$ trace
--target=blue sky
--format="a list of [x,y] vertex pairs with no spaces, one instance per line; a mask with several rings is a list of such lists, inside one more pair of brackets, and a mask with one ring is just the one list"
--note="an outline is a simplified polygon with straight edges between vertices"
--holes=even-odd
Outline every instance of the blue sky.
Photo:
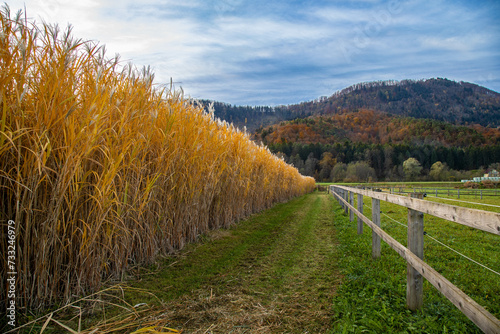
[[382,80],[422,79],[436,77],[445,77],[453,80],[474,82],[500,93],[500,1],[462,1],[440,0],[429,1],[399,0],[382,1],[370,0],[345,1],[199,0],[167,1],[157,0],[103,0],[31,0],[19,1],[6,1],[12,11],[26,7],[27,15],[38,22],[45,21],[65,27],[70,22],[76,37],[98,41],[106,46],[109,58],[119,53],[124,64],[130,61],[139,67],[150,65],[154,69],[157,84],[170,83],[170,78],[191,97],[215,100],[240,105],[273,105],[297,103],[329,95],[355,83]]

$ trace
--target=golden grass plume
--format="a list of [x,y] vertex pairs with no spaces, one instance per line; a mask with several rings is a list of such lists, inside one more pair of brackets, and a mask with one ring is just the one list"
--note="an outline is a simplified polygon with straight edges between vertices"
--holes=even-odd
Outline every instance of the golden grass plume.
[[[73,38],[70,29],[62,32],[58,27],[45,24],[39,27],[28,22],[21,12],[12,15],[6,4],[0,11],[0,218],[2,225],[0,242],[3,250],[7,249],[6,222],[14,219],[17,227],[16,245],[18,278],[16,287],[18,307],[33,309],[71,300],[75,296],[88,294],[99,289],[103,279],[121,276],[131,264],[152,262],[158,254],[178,249],[207,230],[226,226],[252,213],[313,190],[315,180],[300,175],[297,170],[250,140],[248,135],[217,119],[173,89],[159,88],[153,84],[154,75],[149,69],[137,70],[131,65],[121,66],[117,58],[106,59],[103,46]],[[6,257],[1,257],[1,278],[6,276]],[[1,298],[5,297],[6,281],[0,280]]]

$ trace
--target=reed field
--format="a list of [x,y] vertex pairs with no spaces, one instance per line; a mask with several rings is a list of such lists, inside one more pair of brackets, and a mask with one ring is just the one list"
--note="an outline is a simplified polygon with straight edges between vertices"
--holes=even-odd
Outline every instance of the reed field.
[[[202,107],[184,97],[181,91],[153,84],[154,75],[149,69],[137,70],[132,65],[122,65],[117,57],[107,59],[103,46],[73,38],[70,28],[64,31],[47,24],[36,26],[24,19],[24,13],[11,13],[6,5],[1,9],[0,56],[0,219],[2,223],[0,243],[3,250],[7,249],[7,220],[16,221],[16,304],[19,310],[42,309],[96,291],[108,278],[119,278],[133,265],[151,263],[157,256],[180,248],[208,230],[227,226],[251,214],[314,189],[314,180],[303,176],[294,168],[250,140],[248,135],[204,112]],[[1,277],[6,277],[6,257],[1,257]],[[6,283],[3,278],[0,282],[1,299],[5,299]]]

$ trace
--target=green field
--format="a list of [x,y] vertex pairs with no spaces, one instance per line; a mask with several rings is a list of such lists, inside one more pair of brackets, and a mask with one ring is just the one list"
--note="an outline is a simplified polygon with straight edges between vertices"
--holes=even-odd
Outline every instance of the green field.
[[[482,332],[429,283],[424,280],[424,308],[415,313],[406,309],[406,262],[382,241],[382,257],[376,260],[371,258],[371,230],[365,225],[363,235],[357,235],[356,221],[352,222],[332,196],[323,192],[315,192],[278,205],[244,220],[228,229],[217,230],[200,237],[197,242],[147,268],[135,268],[119,287],[115,286],[93,297],[53,314],[53,319],[76,330],[80,325],[83,332],[131,333],[142,328],[163,328],[163,332],[204,333],[477,333]],[[497,275],[467,260],[426,237],[424,260],[499,319],[500,315],[500,279]],[[424,215],[425,230],[429,235],[494,270],[500,271],[500,252],[498,236]],[[406,246],[406,221],[407,209],[381,202],[381,227]],[[45,333],[68,332],[52,320],[45,329]],[[32,333],[39,333],[47,317],[30,326]],[[365,198],[364,214],[371,218],[371,202]],[[482,201],[499,206],[500,197],[489,197]],[[427,200],[436,200],[428,195]]]
[[[338,305],[337,310],[343,314],[336,329],[341,332],[361,332],[365,330],[381,333],[385,332],[438,333],[444,332],[481,333],[467,318],[428,282],[424,280],[424,306],[421,312],[413,313],[406,310],[406,263],[399,255],[382,241],[382,257],[377,260],[371,259],[371,230],[365,226],[363,235],[357,235],[356,222],[351,223],[340,206],[335,204],[335,221],[339,243],[345,252],[352,255],[340,259],[340,267],[345,269],[344,275],[351,279],[345,280],[334,304]],[[498,318],[500,317],[500,280],[498,275],[466,259],[434,240],[435,239],[497,272],[500,272],[500,249],[498,236],[430,216],[424,214],[424,230],[428,234],[424,239],[424,260],[445,277]],[[406,246],[406,227],[407,209],[399,206],[381,201],[381,227],[399,242]],[[456,196],[448,198],[455,200],[451,201],[441,198],[434,198],[429,195],[427,200],[499,212],[497,207],[482,207],[479,203],[500,205],[500,197],[489,197],[481,200],[473,196],[461,196],[461,201],[471,201],[479,204],[473,204],[456,201]],[[365,197],[364,202],[364,215],[371,218],[371,200]]]

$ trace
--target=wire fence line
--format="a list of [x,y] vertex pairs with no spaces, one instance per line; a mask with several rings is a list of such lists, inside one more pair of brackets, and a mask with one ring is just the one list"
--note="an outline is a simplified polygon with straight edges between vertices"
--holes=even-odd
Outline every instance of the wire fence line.
[[445,247],[459,255],[472,262],[490,271],[499,276],[500,276],[500,273],[496,271],[469,257],[459,252],[451,247],[447,245],[435,238],[431,236],[426,232],[424,232],[424,235],[437,243]]
[[367,188],[380,189],[388,189],[392,193],[396,194],[397,193],[405,194],[417,192],[421,192],[426,193],[430,195],[464,196],[473,196],[477,197],[488,196],[494,197],[496,196],[500,196],[500,189],[493,189],[489,188],[485,189],[479,189],[457,188],[440,188],[412,187],[414,188],[395,187],[382,186],[380,187],[369,187]]
[[[460,252],[448,245],[444,243],[433,237],[426,232],[424,230],[424,235],[435,242],[443,246],[459,255],[464,258],[486,269],[499,276],[500,276],[500,273],[475,260],[464,254]],[[389,219],[395,223],[396,223],[406,228],[408,227],[407,225],[391,217],[385,213],[381,211],[381,214]],[[365,203],[363,203],[364,206],[370,209],[372,209]]]
[[407,225],[398,221],[393,218],[382,212],[380,213],[394,222],[406,228],[408,227]]
[[[484,206],[499,208],[500,208],[500,205],[496,205],[492,204],[476,202],[466,201],[452,198],[444,197],[435,197],[427,196],[425,199],[430,200],[434,198],[438,198],[444,200],[458,202],[469,204]],[[393,191],[383,191],[381,192],[387,193],[403,195],[407,195],[408,194],[413,193],[413,191],[407,192],[401,191],[403,192]],[[415,191],[421,191],[424,193],[433,195],[433,192],[425,192],[426,188],[415,188]],[[468,195],[472,196],[473,194],[472,195],[467,193],[461,193],[462,197],[464,195]],[[498,197],[499,195],[500,197],[500,191],[499,193]],[[491,189],[487,189],[490,190],[491,192]],[[370,189],[370,187],[367,188]]]
[[[441,197],[438,198],[440,199],[452,201],[465,203],[469,204],[473,204],[477,205],[493,207],[500,208],[500,206],[499,205],[495,205],[486,203],[482,203],[466,201],[456,199]],[[429,200],[430,200],[430,198],[426,198]]]

